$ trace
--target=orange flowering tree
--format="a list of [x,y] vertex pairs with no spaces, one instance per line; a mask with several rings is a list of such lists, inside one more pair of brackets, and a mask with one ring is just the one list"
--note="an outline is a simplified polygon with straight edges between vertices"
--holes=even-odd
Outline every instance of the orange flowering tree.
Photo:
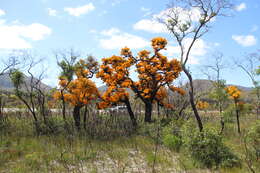
[[[151,122],[151,119],[153,103],[156,99],[158,100],[160,92],[158,92],[161,87],[168,86],[171,90],[176,92],[183,93],[181,89],[173,86],[173,81],[178,78],[182,70],[181,65],[179,61],[175,59],[170,60],[159,52],[164,49],[167,44],[167,40],[161,37],[158,37],[151,40],[152,44],[153,51],[143,50],[138,53],[138,56],[133,57],[131,50],[126,47],[121,50],[121,56],[117,56],[113,55],[112,57],[102,59],[103,62],[98,73],[97,72],[97,77],[100,78],[110,87],[122,90],[127,95],[126,98],[128,98],[128,96],[125,89],[128,88],[132,90],[136,95],[136,96],[142,100],[145,105],[145,122]],[[135,67],[136,71],[138,74],[138,80],[134,81],[130,76],[129,71],[131,67]],[[101,103],[104,105],[106,103]]]
[[[69,103],[74,107],[73,110],[73,114],[75,125],[79,130],[80,128],[80,109],[84,106],[88,104],[93,100],[95,100],[99,97],[99,93],[97,88],[94,82],[93,83],[90,79],[93,75],[93,73],[95,73],[94,67],[96,70],[96,66],[91,66],[87,58],[87,60],[82,60],[82,59],[77,62],[75,66],[74,73],[76,74],[76,78],[72,80],[68,83],[67,79],[63,77],[60,78],[59,85],[63,89],[66,85],[65,92],[63,95],[65,101]],[[62,94],[60,90],[55,92],[53,96],[56,100],[61,99],[62,95]]]
[[73,50],[70,50],[70,53],[69,51],[67,56],[67,54],[60,53],[56,54],[56,59],[58,59],[58,57],[62,57],[62,60],[56,63],[61,69],[61,73],[59,79],[59,88],[58,88],[60,92],[60,99],[62,103],[62,111],[63,119],[66,123],[66,104],[64,96],[64,93],[68,85],[73,79],[74,71],[74,67],[78,57],[79,56],[75,54]]
[[209,103],[205,101],[198,101],[197,104],[197,108],[201,110],[204,110],[208,108],[209,107]]
[[241,105],[242,102],[239,101],[239,100],[241,96],[241,91],[235,86],[229,86],[225,88],[225,89],[227,93],[234,102],[236,112],[237,124],[238,129],[238,133],[240,133],[240,127],[239,114],[242,103]]
[[129,69],[133,63],[132,59],[128,58],[124,58],[119,56],[113,56],[111,57],[102,59],[102,64],[96,76],[101,79],[106,83],[107,87],[106,91],[103,93],[101,97],[102,101],[98,103],[98,107],[99,109],[103,109],[109,107],[110,107],[119,103],[124,103],[127,107],[128,112],[133,125],[133,126],[137,126],[136,118],[132,110],[129,99],[129,94],[126,89],[130,87],[132,81],[129,77]]

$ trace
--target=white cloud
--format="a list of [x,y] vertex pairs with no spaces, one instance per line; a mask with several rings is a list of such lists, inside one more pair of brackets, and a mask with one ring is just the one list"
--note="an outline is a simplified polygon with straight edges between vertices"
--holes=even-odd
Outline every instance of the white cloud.
[[112,36],[120,33],[120,30],[117,28],[112,28],[108,30],[103,30],[101,33],[102,35],[107,36]]
[[6,14],[4,10],[0,9],[0,16],[4,16]]
[[154,20],[145,19],[141,20],[134,24],[133,28],[136,30],[141,30],[153,33],[163,33],[168,32],[167,28],[164,24],[160,23],[159,22],[155,20]]
[[[190,20],[195,23],[198,22],[201,16],[200,14],[201,14],[198,8],[193,8],[190,10],[185,10],[182,8],[178,7],[176,8],[170,8],[162,11],[158,14],[153,15],[151,19],[143,19],[139,21],[133,25],[133,28],[137,30],[141,30],[153,33],[163,33],[167,32],[167,27],[162,23],[158,21],[159,18],[159,20],[167,22],[169,19],[169,17],[168,16],[174,13],[179,14],[179,23],[182,24],[187,22]],[[192,25],[191,28],[189,29],[192,29]]]
[[48,15],[51,16],[57,16],[57,10],[49,8],[46,10],[48,11]]
[[232,39],[234,40],[239,44],[245,47],[247,47],[255,45],[257,42],[257,38],[256,40],[255,36],[251,35],[232,35]]
[[0,24],[0,48],[5,49],[21,49],[30,48],[32,47],[29,41],[28,40],[38,41],[43,39],[47,36],[51,34],[51,29],[46,26],[39,23],[33,23],[29,25],[17,24],[18,23],[12,24],[6,24],[5,22]]
[[64,8],[64,11],[68,12],[70,15],[78,17],[79,16],[84,15],[82,14],[87,14],[89,12],[94,10],[95,8],[95,6],[91,3],[88,4],[74,8],[68,7]]
[[[188,62],[190,64],[199,64],[200,57],[206,55],[207,51],[209,48],[204,40],[200,39],[198,39],[195,43],[191,50]],[[167,49],[163,51],[163,52],[167,54],[167,56],[172,57],[177,57],[177,59],[180,55],[181,51],[180,47],[176,45],[177,46],[170,46],[170,45],[166,47]],[[187,52],[188,47],[190,44],[192,40],[191,38],[186,38],[188,39],[185,39],[183,43],[184,43],[184,54],[188,53]]]
[[237,11],[241,11],[245,9],[246,9],[246,4],[244,3],[242,3],[238,5],[235,7],[236,12]]
[[100,45],[102,48],[111,50],[114,49],[118,49],[122,48],[126,46],[133,49],[143,48],[150,45],[150,42],[141,37],[133,35],[128,33],[122,32],[119,29],[115,28],[110,28],[112,29],[102,31],[101,34],[107,38],[100,39]]

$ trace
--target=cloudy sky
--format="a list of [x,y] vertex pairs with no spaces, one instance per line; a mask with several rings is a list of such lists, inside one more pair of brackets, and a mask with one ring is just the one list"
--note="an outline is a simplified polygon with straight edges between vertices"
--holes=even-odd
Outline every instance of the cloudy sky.
[[[70,0],[1,0],[0,5],[0,53],[1,55],[12,50],[27,50],[35,52],[45,59],[46,77],[44,81],[50,85],[55,86],[59,72],[53,52],[58,50],[65,49],[74,48],[79,51],[84,55],[91,54],[95,56],[98,60],[113,54],[118,54],[120,48],[127,46],[133,49],[134,54],[143,49],[150,49],[150,40],[154,37],[159,36],[166,37],[169,41],[168,49],[164,53],[170,57],[174,57],[178,58],[178,47],[172,36],[165,30],[164,26],[156,21],[153,17],[163,13],[166,10],[170,0]],[[235,0],[236,5],[231,17],[218,17],[212,23],[212,27],[209,33],[196,42],[191,57],[189,64],[193,70],[193,75],[197,78],[203,78],[200,71],[201,65],[206,64],[212,61],[212,52],[219,51],[223,53],[225,61],[228,61],[242,57],[247,53],[254,52],[259,49],[260,39],[260,5],[259,0]],[[223,78],[229,83],[250,86],[250,82],[246,75],[238,71],[233,65],[229,65],[230,69],[226,69],[223,73]],[[189,38],[185,41],[189,42]]]

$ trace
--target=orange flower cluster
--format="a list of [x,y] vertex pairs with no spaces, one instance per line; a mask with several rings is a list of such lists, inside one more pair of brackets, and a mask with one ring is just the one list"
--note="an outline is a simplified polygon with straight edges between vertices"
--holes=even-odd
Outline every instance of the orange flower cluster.
[[59,86],[63,88],[67,86],[68,82],[67,79],[66,79],[62,77],[60,77],[59,82]]
[[169,87],[171,91],[176,92],[183,96],[183,95],[187,94],[186,93],[184,89],[172,86]]
[[[108,100],[111,102],[120,101],[120,99],[114,99],[110,100],[104,98],[105,96],[118,95],[114,93],[120,93],[124,96],[128,96],[126,88],[132,89],[136,96],[144,100],[149,100],[149,102],[153,102],[159,95],[161,100],[163,95],[159,89],[166,85],[170,85],[175,79],[179,77],[180,73],[182,70],[180,62],[176,59],[168,60],[168,58],[160,53],[158,52],[163,49],[164,49],[167,44],[167,39],[160,37],[158,37],[151,40],[153,49],[155,54],[151,56],[151,52],[144,50],[140,51],[137,57],[134,57],[130,49],[126,47],[121,50],[121,56],[117,56],[113,55],[112,57],[102,59],[102,64],[99,71],[96,76],[102,80],[108,86],[108,90],[103,95],[103,100]],[[134,82],[130,77],[129,72],[130,68],[135,66],[138,76],[139,80]],[[183,90],[175,88],[175,92],[176,91],[181,94],[185,94]],[[119,91],[119,89],[124,89],[123,91]],[[164,95],[165,98],[168,95]],[[112,86],[112,90],[110,89]]]
[[173,105],[171,104],[166,103],[167,99],[165,98],[167,98],[169,93],[168,92],[166,88],[165,87],[161,87],[157,92],[156,95],[156,99],[160,104],[169,109],[173,109]]
[[97,78],[101,78],[102,81],[105,82],[108,87],[101,97],[102,101],[98,103],[98,107],[99,109],[103,109],[111,106],[116,103],[125,101],[125,99],[128,99],[129,95],[127,91],[126,92],[126,88],[130,88],[131,84],[132,86],[132,81],[129,77],[129,69],[133,63],[134,60],[132,58],[131,52],[129,48],[126,47],[121,50],[121,55],[125,56],[124,57],[118,56],[114,56],[107,58],[103,58],[102,61],[103,62],[101,66],[100,65],[100,69],[96,75]]
[[106,91],[101,97],[102,101],[97,104],[98,109],[102,109],[112,106],[112,105],[117,103],[120,102],[125,101],[123,100],[128,99],[129,95],[126,91],[125,89],[121,88],[109,87]]
[[[64,96],[65,101],[70,103],[75,106],[78,105],[85,105],[89,103],[89,101],[96,99],[98,96],[98,90],[95,84],[90,80],[86,78],[80,77],[82,78],[78,78],[70,82],[66,89]],[[62,96],[60,91],[56,91],[53,95],[53,98],[57,100],[62,98],[60,97]]]
[[62,95],[60,91],[55,91],[52,96],[53,96],[54,99],[57,100],[61,99]]
[[83,106],[89,103],[90,101],[95,99],[99,97],[99,93],[97,88],[94,82],[93,82],[88,78],[91,73],[89,69],[87,69],[89,65],[85,60],[79,60],[75,67],[75,70],[77,78],[69,82],[64,77],[60,77],[59,84],[61,90],[54,92],[53,97],[56,101],[62,98],[63,95],[64,100],[75,106]]
[[159,37],[155,37],[157,38],[154,38],[150,41],[152,41],[152,46],[154,49],[154,50],[158,51],[162,49],[164,49],[167,44],[167,40],[165,38]]
[[[149,57],[149,52],[145,50],[144,50],[140,52],[139,53],[139,59],[137,58],[136,68],[138,73],[139,81],[134,83],[136,88],[140,91],[141,91],[141,95],[145,98],[149,98],[153,97],[155,91],[154,90],[160,86],[168,85],[172,83],[175,79],[179,77],[179,75],[182,70],[181,65],[179,61],[175,59],[173,59],[169,61],[167,57],[157,52],[151,57]],[[166,41],[165,44],[167,43]]]
[[121,55],[128,57],[133,55],[132,54],[129,48],[127,47],[123,48],[121,50]]
[[86,78],[77,78],[70,83],[68,87],[68,94],[66,94],[64,95],[65,101],[67,101],[71,103],[73,105],[84,105],[88,104],[88,102],[97,98],[98,96],[98,90],[95,84],[90,80]]
[[241,91],[235,86],[229,86],[225,88],[226,92],[228,93],[230,97],[236,101],[240,98],[241,94]]
[[203,109],[207,109],[209,107],[209,103],[204,101],[198,101],[197,104],[197,108],[203,110]]

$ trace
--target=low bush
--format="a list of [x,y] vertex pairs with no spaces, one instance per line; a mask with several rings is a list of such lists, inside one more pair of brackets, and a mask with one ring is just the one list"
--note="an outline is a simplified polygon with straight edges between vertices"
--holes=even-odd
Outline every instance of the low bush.
[[163,139],[163,144],[172,150],[177,151],[179,151],[181,147],[182,143],[182,141],[181,137],[175,135],[169,134],[168,134],[164,136]]
[[234,121],[235,113],[235,109],[233,105],[231,105],[226,108],[228,109],[225,109],[222,113],[223,118],[224,116],[224,121],[227,123],[233,123]]
[[224,144],[222,140],[222,137],[215,132],[209,130],[205,130],[202,132],[195,132],[185,141],[188,151],[193,159],[202,166],[205,167],[209,168],[228,167],[232,167],[239,166],[240,162],[237,156],[233,154],[229,148],[225,145]]
[[247,165],[250,169],[252,173],[254,169],[254,172],[259,172],[260,170],[260,132],[260,120],[256,121],[245,135],[244,138],[245,159]]

